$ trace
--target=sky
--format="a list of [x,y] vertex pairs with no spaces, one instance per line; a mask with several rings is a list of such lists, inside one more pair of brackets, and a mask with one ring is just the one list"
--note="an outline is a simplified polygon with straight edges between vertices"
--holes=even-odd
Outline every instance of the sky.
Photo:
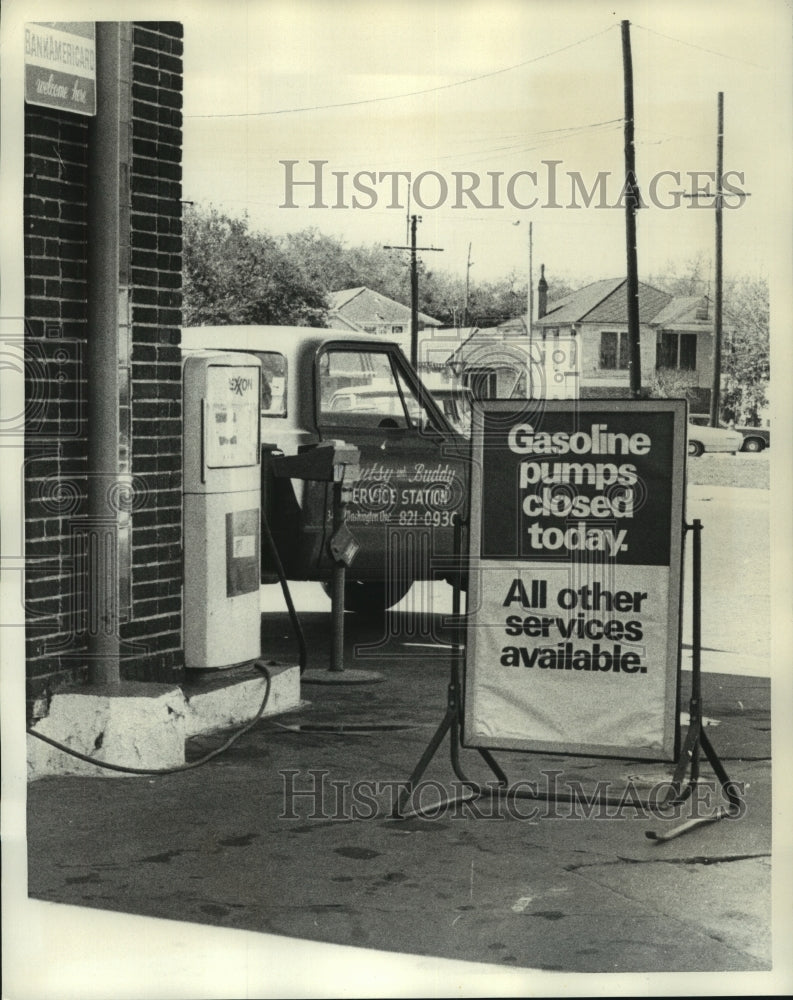
[[[409,212],[419,214],[418,245],[442,248],[426,264],[465,277],[470,246],[471,280],[493,280],[511,275],[524,284],[531,264],[534,284],[544,263],[552,297],[554,276],[577,283],[626,273],[625,214],[618,202],[624,176],[624,89],[621,20],[630,20],[637,176],[646,203],[636,222],[639,275],[645,279],[700,255],[712,262],[715,244],[714,201],[681,197],[692,190],[691,171],[716,171],[718,93],[724,93],[724,169],[729,183],[749,196],[724,201],[724,274],[766,275],[779,253],[780,223],[788,185],[779,175],[790,151],[790,30],[786,3],[635,3],[616,7],[598,2],[525,0],[405,2],[298,0],[289,3],[228,0],[223,6],[192,4],[185,20],[184,199],[238,216],[247,213],[252,227],[279,234],[312,226],[352,244],[406,245]],[[288,188],[288,169],[296,182],[316,179],[312,160],[322,160],[323,207],[312,207],[315,187],[304,184]],[[479,203],[456,191],[459,174],[477,175]],[[390,171],[411,172],[411,208],[406,177],[398,180],[395,204]],[[574,193],[572,175],[596,195],[587,209],[580,187]],[[356,193],[355,174],[374,194]],[[368,172],[390,175],[375,182]],[[337,174],[345,174],[339,195]]]

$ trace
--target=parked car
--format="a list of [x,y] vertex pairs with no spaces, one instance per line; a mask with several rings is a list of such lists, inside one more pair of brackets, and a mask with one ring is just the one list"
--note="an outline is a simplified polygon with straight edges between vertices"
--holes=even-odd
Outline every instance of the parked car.
[[[770,427],[756,427],[743,425],[723,424],[719,427],[729,430],[734,430],[742,435],[742,443],[740,451],[758,453],[770,446]],[[710,420],[708,415],[697,414],[689,416],[690,422],[699,426],[709,426]]]
[[743,443],[741,451],[757,453],[762,451],[766,448],[770,447],[770,428],[753,427],[743,426],[737,426],[735,429],[743,435]]
[[372,384],[370,385],[354,386],[336,391],[331,398],[329,408],[331,412],[346,411],[370,412],[378,413],[382,416],[401,415],[406,405],[409,412],[416,420],[420,420],[420,408],[409,394],[404,400],[393,384]]
[[743,443],[743,437],[738,431],[720,427],[716,428],[696,423],[690,417],[687,428],[687,449],[690,456],[699,456],[706,452],[728,452],[734,454],[741,450]]
[[[360,479],[354,484],[346,512],[347,525],[361,547],[347,572],[346,607],[373,614],[399,602],[416,579],[452,578],[454,526],[467,504],[466,441],[450,424],[405,357],[398,344],[378,336],[300,327],[229,326],[188,328],[182,331],[182,347],[246,352],[262,361],[261,439],[263,446],[263,510],[288,579],[330,582],[333,568],[328,543],[333,532],[332,483],[275,478],[269,458],[275,449],[291,456],[326,441],[341,440],[360,449]],[[262,582],[274,581],[275,564],[263,546]]]

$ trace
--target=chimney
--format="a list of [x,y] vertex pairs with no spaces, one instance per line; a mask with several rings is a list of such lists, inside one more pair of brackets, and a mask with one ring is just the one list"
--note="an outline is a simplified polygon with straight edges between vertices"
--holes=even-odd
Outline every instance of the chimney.
[[546,315],[547,309],[547,297],[548,285],[544,276],[544,264],[541,264],[541,275],[538,284],[538,319],[542,318]]

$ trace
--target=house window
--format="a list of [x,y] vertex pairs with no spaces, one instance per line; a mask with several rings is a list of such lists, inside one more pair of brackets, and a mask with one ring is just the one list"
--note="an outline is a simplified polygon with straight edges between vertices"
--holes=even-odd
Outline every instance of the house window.
[[374,334],[378,331],[375,325],[364,325],[363,329],[365,333]]
[[696,369],[697,335],[693,333],[677,333],[664,331],[660,334],[657,344],[656,368],[667,369],[692,371]]
[[679,368],[686,370],[696,370],[697,337],[696,334],[680,334],[679,359]]
[[627,331],[601,331],[600,350],[600,368],[612,370],[629,369],[630,353],[629,335]]
[[403,333],[403,326],[401,325],[396,325],[392,326],[392,333],[395,334],[399,334]]

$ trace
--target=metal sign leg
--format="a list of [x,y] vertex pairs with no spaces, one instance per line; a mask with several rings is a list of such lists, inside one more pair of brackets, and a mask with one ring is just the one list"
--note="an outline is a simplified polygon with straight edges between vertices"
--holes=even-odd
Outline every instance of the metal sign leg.
[[[461,600],[461,589],[459,579],[455,579],[453,586],[452,612],[455,632],[451,657],[450,679],[447,691],[447,705],[443,719],[407,782],[402,789],[392,812],[392,819],[407,819],[404,810],[419,780],[437,751],[446,733],[450,731],[450,753],[453,772],[462,784],[470,788],[470,795],[453,797],[435,805],[446,805],[453,801],[466,801],[484,793],[482,786],[466,777],[462,770],[459,758],[460,745],[462,699],[461,695],[460,670],[462,651],[459,639]],[[479,749],[480,754],[504,789],[508,788],[508,779],[491,754],[486,749]],[[457,521],[454,536],[454,548],[460,565],[462,525]],[[410,814],[420,816],[420,810]]]
[[[692,596],[693,628],[692,685],[689,706],[689,726],[667,796],[661,802],[632,800],[630,804],[658,813],[687,799],[693,792],[699,780],[699,755],[701,749],[714,771],[729,805],[718,809],[708,816],[693,818],[664,833],[645,831],[648,838],[658,842],[672,839],[698,826],[736,815],[741,805],[736,789],[703,729],[702,719],[701,670],[701,522],[697,520],[690,526],[684,524],[684,530],[693,530],[693,577]],[[459,638],[455,635],[446,710],[442,720],[407,782],[402,789],[392,812],[392,819],[403,819],[422,815],[421,808],[405,812],[406,807],[418,783],[448,731],[450,735],[451,764],[455,775],[469,791],[435,803],[433,809],[455,802],[463,802],[488,794],[502,795],[558,802],[573,802],[573,796],[552,792],[546,793],[512,789],[504,772],[489,752],[482,748],[476,748],[498,781],[496,787],[485,787],[469,778],[463,773],[459,758],[462,728],[460,670],[463,653]],[[453,598],[453,613],[456,628],[460,620],[460,587],[456,583]],[[599,794],[594,801],[601,805],[622,805],[622,800]],[[457,532],[455,548],[459,554],[459,532]],[[688,781],[682,785],[687,772]]]
[[[735,784],[730,779],[704,730],[702,714],[701,671],[701,539],[702,525],[700,519],[695,519],[691,525],[685,525],[685,530],[693,531],[692,564],[692,668],[691,692],[689,704],[689,726],[677,766],[672,778],[670,791],[659,806],[663,808],[682,802],[691,796],[699,780],[699,752],[703,750],[720,784],[729,806],[718,809],[711,815],[690,820],[663,834],[647,831],[645,836],[656,841],[669,840],[697,826],[735,815],[739,811],[740,803]],[[682,784],[687,770],[689,774],[686,786]]]

